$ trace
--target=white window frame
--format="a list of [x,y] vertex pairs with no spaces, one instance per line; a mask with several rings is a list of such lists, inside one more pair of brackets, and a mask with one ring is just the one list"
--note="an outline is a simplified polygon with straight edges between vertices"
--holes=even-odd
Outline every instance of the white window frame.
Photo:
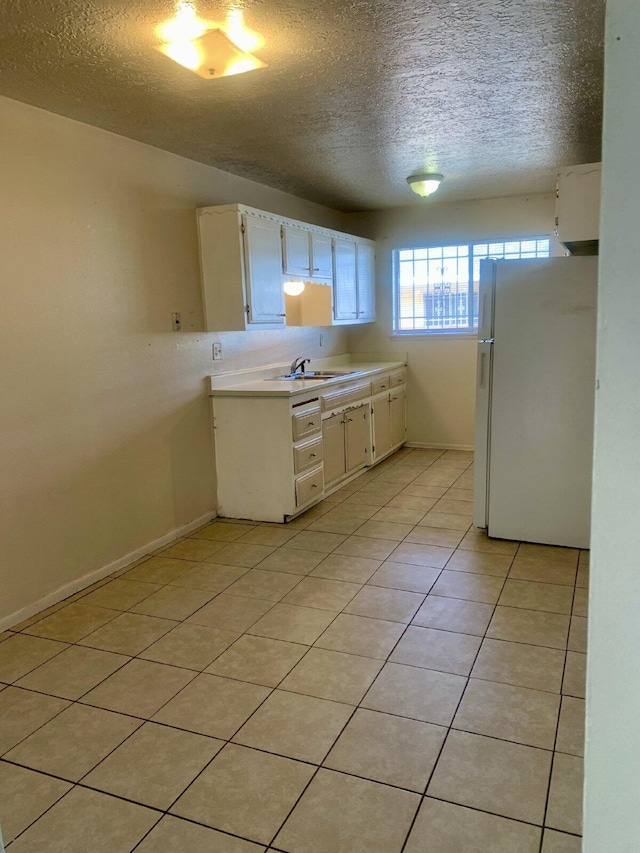
[[[474,266],[483,258],[498,258],[511,257],[515,254],[522,255],[523,251],[522,244],[531,242],[546,243],[546,254],[543,246],[537,244],[535,257],[542,258],[550,256],[551,246],[549,235],[506,237],[468,241],[460,241],[446,245],[427,245],[398,247],[393,249],[391,254],[392,270],[392,335],[402,337],[411,336],[428,337],[451,336],[475,336],[477,332],[477,307],[474,311],[474,300],[477,295],[477,279],[474,280]],[[414,311],[412,317],[414,328],[406,329],[399,328],[401,290],[399,285],[401,256],[401,252],[422,253],[430,251],[443,253],[455,251],[459,261],[464,261],[467,268],[467,280],[466,289],[438,293],[434,285],[434,291],[421,293],[425,308],[423,317],[415,313],[415,304],[420,295],[416,293],[416,284],[414,278],[412,299]],[[415,328],[416,319],[423,320],[426,324],[429,320],[429,313],[426,306],[428,298],[432,300],[432,304],[437,301],[447,300],[450,304],[461,299],[467,306],[466,316],[470,322],[465,326],[442,326],[438,328]],[[506,247],[511,244],[519,244],[519,249],[506,252]],[[443,316],[443,321],[456,318],[454,313],[450,312]],[[486,248],[486,253],[474,253],[475,247]],[[414,258],[410,262],[425,261],[426,258]],[[469,304],[473,313],[469,316]],[[502,246],[502,251],[497,251],[498,246]],[[526,256],[531,257],[530,251]]]

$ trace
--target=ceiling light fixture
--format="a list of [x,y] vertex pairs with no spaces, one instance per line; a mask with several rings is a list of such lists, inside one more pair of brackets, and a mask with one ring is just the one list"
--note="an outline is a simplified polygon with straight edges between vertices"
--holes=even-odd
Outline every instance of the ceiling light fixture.
[[443,179],[443,175],[438,173],[418,173],[410,176],[406,179],[413,192],[422,197],[427,197],[436,191]]
[[188,2],[180,2],[174,19],[166,22],[159,27],[157,33],[164,43],[156,46],[157,50],[205,79],[234,75],[266,66],[264,62],[247,52],[247,48],[256,49],[264,43],[259,34],[247,29],[242,22],[242,12],[235,8],[230,11],[226,25],[218,25],[198,18],[194,6]]

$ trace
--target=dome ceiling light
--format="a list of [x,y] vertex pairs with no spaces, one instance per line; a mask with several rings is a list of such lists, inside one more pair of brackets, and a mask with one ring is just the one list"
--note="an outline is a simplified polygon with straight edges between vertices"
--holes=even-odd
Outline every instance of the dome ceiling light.
[[410,176],[406,179],[413,192],[422,197],[427,197],[436,191],[443,179],[443,175],[438,173],[427,172],[414,174]]

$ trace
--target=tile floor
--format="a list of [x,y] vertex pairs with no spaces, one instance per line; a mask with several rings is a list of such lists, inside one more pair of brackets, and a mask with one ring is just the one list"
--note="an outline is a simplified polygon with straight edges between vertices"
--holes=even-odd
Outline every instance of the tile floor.
[[265,850],[307,853],[577,853],[580,849],[588,553],[491,539],[471,527],[472,453],[404,449],[287,526],[216,521],[0,635],[0,819],[9,853],[168,853],[258,853]]

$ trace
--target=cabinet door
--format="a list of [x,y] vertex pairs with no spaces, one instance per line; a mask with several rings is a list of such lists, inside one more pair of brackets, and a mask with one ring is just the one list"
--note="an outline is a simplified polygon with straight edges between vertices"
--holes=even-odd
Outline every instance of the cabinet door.
[[406,392],[403,390],[396,390],[391,392],[390,399],[391,425],[391,446],[394,447],[403,443],[406,438]]
[[356,246],[355,242],[339,239],[334,239],[334,316],[336,320],[357,320],[357,315],[356,251]]
[[311,270],[313,278],[319,278],[332,280],[333,276],[333,267],[332,240],[330,236],[311,232]]
[[373,247],[365,244],[357,244],[357,315],[359,320],[375,320],[375,257]]
[[372,401],[372,406],[373,412],[372,416],[373,420],[373,458],[376,460],[385,455],[391,448],[391,415],[389,394]]
[[249,324],[284,324],[284,295],[282,283],[281,239],[279,223],[243,215],[243,224],[245,259],[246,293],[248,307],[247,320]]
[[309,232],[305,230],[290,226],[284,225],[282,229],[283,253],[283,270],[285,274],[290,275],[308,278],[310,274],[310,251]]
[[367,416],[368,406],[362,406],[346,413],[345,443],[346,451],[346,468],[348,474],[365,466],[367,454],[368,434],[368,427]]
[[323,454],[325,483],[330,484],[344,476],[346,472],[345,443],[345,429],[344,414],[338,414],[323,420]]

